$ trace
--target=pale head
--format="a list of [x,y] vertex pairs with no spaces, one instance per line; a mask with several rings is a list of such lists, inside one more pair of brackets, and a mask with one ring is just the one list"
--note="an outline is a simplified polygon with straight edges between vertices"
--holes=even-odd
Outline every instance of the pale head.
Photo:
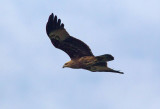
[[63,66],[63,68],[68,67],[70,67],[70,63],[68,62],[66,62]]
[[76,62],[72,60],[68,62],[66,62],[63,66],[63,68],[67,67],[72,68],[78,68],[77,64],[78,66],[77,62]]

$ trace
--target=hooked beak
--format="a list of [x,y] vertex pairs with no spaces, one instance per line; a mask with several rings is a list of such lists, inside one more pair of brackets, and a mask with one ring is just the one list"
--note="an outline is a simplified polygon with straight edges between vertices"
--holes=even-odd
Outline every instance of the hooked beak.
[[65,68],[66,66],[64,64],[62,68]]
[[65,63],[62,68],[68,67],[68,65],[69,64]]

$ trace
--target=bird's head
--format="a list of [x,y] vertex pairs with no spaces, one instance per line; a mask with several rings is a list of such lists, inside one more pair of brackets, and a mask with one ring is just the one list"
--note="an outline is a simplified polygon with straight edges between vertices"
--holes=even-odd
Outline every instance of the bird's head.
[[70,66],[69,62],[68,62],[64,64],[63,67],[63,68],[67,67],[71,67]]

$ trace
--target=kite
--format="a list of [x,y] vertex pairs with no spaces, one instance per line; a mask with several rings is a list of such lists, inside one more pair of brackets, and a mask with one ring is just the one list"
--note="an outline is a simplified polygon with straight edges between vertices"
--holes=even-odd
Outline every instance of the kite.
[[112,69],[107,66],[107,62],[110,61],[114,60],[114,58],[113,56],[109,54],[105,54],[100,56],[94,56],[91,50],[88,45],[83,42],[80,40],[76,38],[69,35],[69,34],[64,27],[64,25],[65,24],[61,23],[61,19],[58,19],[57,16],[52,13],[49,17],[48,21],[46,25],[46,32],[51,41],[54,46],[55,47],[59,49],[64,51],[64,52],[68,54],[71,59],[70,61],[64,64],[63,68],[67,67],[75,69],[83,69],[88,70],[94,72],[110,72],[123,74],[124,73],[116,70],[114,70]]

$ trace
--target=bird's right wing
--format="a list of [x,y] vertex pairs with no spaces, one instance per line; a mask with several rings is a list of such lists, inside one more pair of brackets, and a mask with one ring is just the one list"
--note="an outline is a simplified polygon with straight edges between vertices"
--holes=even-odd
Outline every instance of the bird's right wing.
[[47,34],[49,37],[53,45],[57,48],[62,50],[67,53],[70,57],[72,59],[79,58],[85,56],[93,56],[93,55],[90,49],[85,43],[80,40],[73,37],[69,35],[67,31],[65,30],[63,22],[61,25],[61,21],[59,18],[57,21],[57,16],[55,16],[54,17],[53,12],[49,17],[46,27],[46,30]]

